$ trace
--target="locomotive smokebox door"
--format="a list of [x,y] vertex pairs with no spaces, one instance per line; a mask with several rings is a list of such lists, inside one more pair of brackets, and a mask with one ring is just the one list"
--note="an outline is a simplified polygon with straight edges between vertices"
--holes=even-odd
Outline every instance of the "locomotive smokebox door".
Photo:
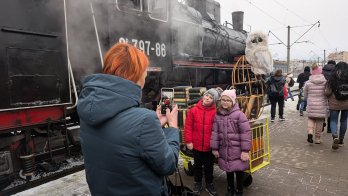
[[0,110],[6,110],[27,107],[32,107],[62,104],[66,104],[71,102],[67,61],[66,38],[65,33],[64,6],[63,1],[55,0],[2,0],[0,23],[0,93]]

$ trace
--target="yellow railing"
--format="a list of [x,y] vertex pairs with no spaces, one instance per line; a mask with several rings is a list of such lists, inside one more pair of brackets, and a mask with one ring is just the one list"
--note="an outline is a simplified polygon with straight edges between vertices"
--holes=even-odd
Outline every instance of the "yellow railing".
[[251,149],[249,152],[249,158],[250,156],[249,164],[249,168],[251,168],[245,172],[247,172],[252,173],[270,164],[270,152],[269,133],[269,129],[268,118],[263,118],[265,119],[260,119],[252,121],[250,121],[251,126],[252,138],[252,144]]

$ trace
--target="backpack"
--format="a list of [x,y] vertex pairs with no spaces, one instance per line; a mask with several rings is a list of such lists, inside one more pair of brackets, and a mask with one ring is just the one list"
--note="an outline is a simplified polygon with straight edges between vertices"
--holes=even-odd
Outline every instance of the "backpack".
[[337,100],[347,100],[348,98],[348,84],[340,84],[334,92],[335,96]]
[[293,87],[295,82],[293,78],[291,77],[289,82],[288,85],[289,87]]
[[282,86],[279,86],[279,84],[271,83],[269,87],[269,92],[270,96],[275,96],[280,97],[284,96],[284,90]]

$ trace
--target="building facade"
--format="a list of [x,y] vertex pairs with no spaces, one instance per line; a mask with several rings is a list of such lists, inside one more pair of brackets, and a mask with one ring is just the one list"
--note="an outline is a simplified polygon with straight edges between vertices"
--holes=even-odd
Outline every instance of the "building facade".
[[333,60],[337,62],[337,63],[341,61],[348,63],[348,52],[344,51],[340,51],[342,52],[337,52],[329,54],[328,59],[329,60]]

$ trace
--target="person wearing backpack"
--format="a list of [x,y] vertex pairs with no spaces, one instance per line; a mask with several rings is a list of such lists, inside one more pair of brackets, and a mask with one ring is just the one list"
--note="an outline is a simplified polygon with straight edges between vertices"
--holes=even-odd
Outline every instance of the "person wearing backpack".
[[[343,139],[344,141],[345,133],[347,128],[348,108],[348,64],[344,62],[339,62],[335,67],[332,73],[329,77],[328,83],[327,83],[325,91],[325,95],[329,98],[330,120],[330,128],[332,133],[333,141],[332,145],[332,149],[336,150],[337,149],[344,144]],[[341,114],[340,123],[340,128],[338,134],[338,120],[339,114]]]
[[286,79],[286,83],[285,85],[289,96],[286,98],[290,97],[293,102],[294,100],[293,96],[290,89],[292,87],[293,87],[295,82],[293,78],[293,74],[289,73],[288,75],[287,73]]
[[321,137],[324,119],[328,117],[329,113],[328,100],[325,94],[325,90],[327,81],[324,76],[320,67],[313,63],[312,68],[312,74],[309,78],[304,87],[304,95],[307,100],[307,110],[308,122],[307,126],[308,130],[308,135],[307,140],[309,143],[313,143],[313,134],[316,134],[314,139],[316,145],[321,143]]
[[[329,78],[333,71],[336,65],[336,62],[333,60],[329,60],[327,64],[323,67],[323,74],[327,81],[328,79],[329,81]],[[331,133],[330,124],[330,117],[328,117],[327,120],[327,133]],[[324,121],[324,125],[326,125],[325,123]]]
[[284,86],[286,81],[283,75],[282,74],[282,70],[279,69],[275,71],[274,75],[269,78],[266,82],[266,86],[268,94],[269,99],[271,103],[271,122],[274,122],[276,111],[276,105],[278,102],[279,112],[279,120],[284,121],[285,119],[283,115],[284,109]]

